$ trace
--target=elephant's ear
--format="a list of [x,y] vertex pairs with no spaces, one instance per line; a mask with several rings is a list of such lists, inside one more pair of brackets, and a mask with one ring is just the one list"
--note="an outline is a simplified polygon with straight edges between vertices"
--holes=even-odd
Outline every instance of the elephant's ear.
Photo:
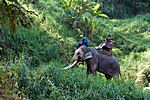
[[86,59],[92,58],[92,53],[93,52],[89,51],[85,54],[85,60],[88,60]]

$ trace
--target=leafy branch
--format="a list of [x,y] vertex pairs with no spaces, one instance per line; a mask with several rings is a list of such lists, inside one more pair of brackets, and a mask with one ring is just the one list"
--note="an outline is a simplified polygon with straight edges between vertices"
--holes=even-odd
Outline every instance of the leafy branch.
[[93,21],[93,17],[99,17],[110,18],[105,14],[101,13],[100,8],[100,4],[99,4],[95,2],[91,2],[83,0],[61,0],[62,3],[64,8],[65,14],[64,16],[64,20],[70,28],[77,30],[79,33],[84,32],[82,33],[92,34],[93,30],[95,30],[96,26],[96,25]]
[[4,1],[0,2],[0,29],[2,33],[4,28],[5,29],[7,26],[9,30],[9,31],[13,33],[15,33],[17,29],[17,27],[19,24],[20,23],[23,27],[28,29],[30,28],[33,21],[30,15],[34,15],[39,16],[32,11],[27,10],[16,0],[2,0]]

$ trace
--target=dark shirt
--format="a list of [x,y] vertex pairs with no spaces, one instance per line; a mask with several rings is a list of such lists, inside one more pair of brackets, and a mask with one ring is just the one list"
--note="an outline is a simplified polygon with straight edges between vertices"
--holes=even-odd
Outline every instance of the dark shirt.
[[88,46],[88,41],[84,36],[82,39],[82,45]]
[[88,41],[84,36],[82,39],[82,43],[79,43],[76,47],[77,49],[81,46],[83,45],[88,46]]

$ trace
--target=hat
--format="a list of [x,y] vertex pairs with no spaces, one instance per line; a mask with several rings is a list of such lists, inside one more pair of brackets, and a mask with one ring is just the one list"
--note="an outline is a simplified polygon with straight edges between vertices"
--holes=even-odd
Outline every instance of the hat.
[[81,33],[80,38],[84,37],[83,33],[82,35]]

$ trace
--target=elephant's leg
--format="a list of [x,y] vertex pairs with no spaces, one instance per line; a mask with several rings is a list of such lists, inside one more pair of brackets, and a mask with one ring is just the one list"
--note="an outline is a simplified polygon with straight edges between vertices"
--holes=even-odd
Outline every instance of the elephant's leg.
[[91,70],[88,64],[87,67],[86,78],[87,79],[89,74],[91,73]]
[[93,73],[91,74],[96,75],[97,67],[97,63],[95,59],[91,58],[92,59],[88,59],[86,60],[87,66],[87,72],[88,74]]
[[96,75],[97,68],[96,64],[90,67],[91,69],[91,73],[94,75]]
[[107,80],[111,80],[112,76],[107,74],[105,74],[105,76]]
[[87,67],[87,71],[85,80],[87,80],[87,79],[90,73],[91,74],[92,73],[95,77],[96,75],[96,70],[91,70],[91,67]]

